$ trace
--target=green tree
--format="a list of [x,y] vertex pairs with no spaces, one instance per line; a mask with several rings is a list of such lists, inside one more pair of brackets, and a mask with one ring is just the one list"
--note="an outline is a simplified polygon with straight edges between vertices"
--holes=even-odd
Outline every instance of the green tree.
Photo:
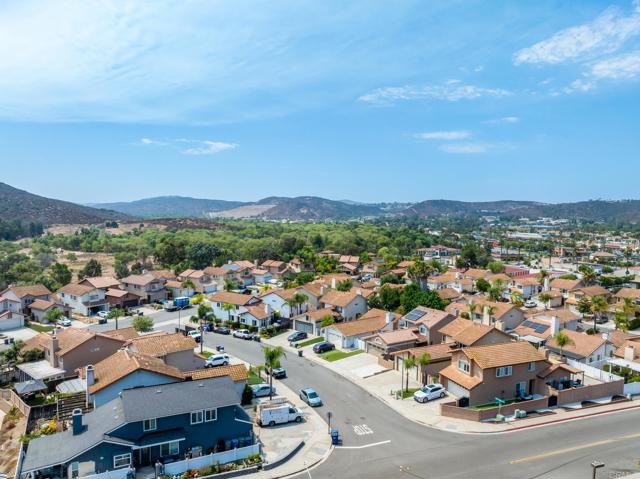
[[116,276],[117,279],[121,279],[128,276],[130,274],[129,269],[126,262],[121,260],[116,259],[114,263],[114,269]]
[[88,277],[97,277],[102,275],[102,266],[97,260],[92,258],[85,265],[78,274],[78,279],[81,280]]
[[212,244],[203,242],[196,242],[187,247],[187,261],[189,261],[190,265],[193,269],[203,269],[211,265],[217,256],[219,256],[220,252],[218,248]]
[[186,290],[188,295],[189,290],[194,291],[196,287],[195,284],[191,279],[187,278],[188,279],[183,280],[181,284],[181,289]]
[[136,331],[140,333],[149,332],[153,330],[154,324],[153,319],[148,316],[135,316],[132,322],[132,326]]
[[118,319],[121,317],[126,315],[126,311],[124,309],[120,308],[114,308],[109,311],[108,318],[113,319],[114,319],[115,323],[115,329],[117,330],[119,325],[118,324]]
[[609,305],[605,298],[601,296],[594,296],[591,301],[591,311],[594,316],[594,324],[593,328],[595,333],[597,333],[597,320],[601,318],[603,315],[609,311]]
[[591,300],[587,297],[582,297],[578,302],[576,306],[577,311],[582,314],[583,318],[584,318],[592,313],[591,304]]
[[269,371],[270,399],[272,399],[273,393],[273,369],[281,367],[280,359],[286,356],[285,352],[282,346],[276,346],[274,347],[265,347],[263,350],[264,356],[264,360],[265,368]]
[[425,352],[418,358],[417,362],[421,372],[422,378],[422,383],[424,387],[428,382],[428,376],[426,368],[431,362],[431,357],[429,353]]
[[416,361],[414,357],[413,356],[409,356],[403,360],[403,364],[405,372],[405,376],[406,380],[405,382],[406,386],[405,387],[405,391],[408,391],[409,387],[409,371],[416,366]]
[[505,264],[500,261],[491,261],[493,262],[489,262],[487,266],[490,271],[494,274],[496,274],[503,273],[505,269]]
[[331,315],[327,315],[323,317],[321,321],[321,328],[325,328],[330,326],[334,324],[335,322],[335,318]]
[[479,278],[476,282],[476,288],[479,292],[483,293],[487,293],[491,288],[491,284],[487,280],[483,278]]
[[573,340],[563,331],[561,331],[556,334],[555,338],[555,343],[556,343],[560,350],[560,354],[561,358],[564,357],[563,351],[566,346],[570,345],[575,344]]
[[59,320],[66,317],[63,311],[56,307],[54,307],[45,313],[43,317],[43,322],[46,323],[54,324]]
[[345,292],[350,291],[354,284],[352,280],[350,279],[344,279],[346,280],[339,281],[336,285],[336,289],[339,291]]
[[207,304],[199,304],[197,311],[197,315],[191,318],[192,322],[198,323],[201,336],[200,343],[200,353],[203,354],[204,340],[204,325],[213,309]]
[[624,311],[617,311],[614,315],[614,322],[617,330],[619,330],[623,332],[627,332],[629,330],[630,324],[629,318]]
[[224,290],[227,291],[231,291],[235,289],[237,287],[235,282],[229,278],[226,278],[224,281]]
[[291,314],[292,317],[300,314],[300,307],[309,299],[304,293],[296,292],[290,299],[286,301],[290,308]]
[[524,299],[522,294],[520,292],[516,291],[512,291],[509,296],[510,296],[510,302],[516,306],[517,307],[522,307],[524,303]]
[[50,268],[50,276],[57,286],[56,290],[57,289],[62,286],[66,285],[70,283],[72,279],[72,273],[69,269],[65,264],[58,263],[54,263]]
[[425,306],[433,309],[444,310],[447,304],[444,300],[440,298],[436,292],[431,290],[427,291],[422,291],[418,285],[414,284],[410,284],[403,288],[400,294],[400,305],[404,314],[414,309],[418,306]]
[[235,308],[235,305],[234,305],[230,303],[223,303],[221,307],[221,309],[227,313],[227,321],[230,321],[231,317],[231,310],[232,312]]
[[548,309],[549,305],[549,303],[552,299],[552,296],[548,293],[547,292],[543,292],[538,296],[539,302],[540,300],[543,304],[545,309]]

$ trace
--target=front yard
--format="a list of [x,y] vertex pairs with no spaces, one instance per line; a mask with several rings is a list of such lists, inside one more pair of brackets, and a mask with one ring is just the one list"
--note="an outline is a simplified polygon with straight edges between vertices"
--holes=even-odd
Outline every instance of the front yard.
[[324,338],[320,337],[316,337],[318,338],[313,338],[300,343],[297,343],[297,347],[301,348],[324,341]]
[[33,330],[40,333],[45,332],[49,332],[56,328],[55,327],[51,325],[45,325],[35,322],[29,322],[28,327]]
[[334,362],[343,359],[360,354],[364,352],[363,350],[356,350],[347,352],[338,350],[333,350],[326,353],[321,354],[320,357],[330,362]]

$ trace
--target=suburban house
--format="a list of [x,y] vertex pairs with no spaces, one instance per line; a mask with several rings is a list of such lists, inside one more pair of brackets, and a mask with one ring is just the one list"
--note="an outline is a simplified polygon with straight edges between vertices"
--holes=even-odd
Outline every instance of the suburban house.
[[398,323],[399,328],[417,329],[420,334],[426,338],[427,344],[437,344],[444,341],[444,335],[440,333],[440,329],[456,319],[451,313],[421,306],[418,307],[401,317]]
[[202,270],[187,269],[178,275],[177,279],[181,284],[187,281],[191,281],[195,286],[195,291],[199,293],[210,294],[218,289],[218,283],[212,280],[211,276]]
[[497,302],[493,302],[480,297],[474,297],[476,308],[470,316],[472,320],[488,325],[494,325],[504,331],[514,330],[524,319],[524,315],[521,309],[510,303]]
[[569,293],[574,290],[584,286],[583,280],[579,279],[574,279],[576,280],[568,279],[557,278],[552,280],[549,284],[549,288],[553,291],[559,291],[563,296],[566,300],[569,296]]
[[581,300],[585,299],[591,300],[595,297],[599,296],[604,298],[608,300],[611,296],[611,292],[599,285],[595,285],[593,286],[581,287],[570,292],[566,301],[566,304],[573,306],[577,305]]
[[427,278],[427,285],[430,290],[436,290],[448,288],[455,289],[459,291],[459,287],[456,287],[459,279],[459,274],[452,271],[450,271],[445,273],[438,275],[431,276]]
[[90,316],[95,315],[99,312],[109,310],[109,303],[106,298],[105,290],[84,284],[71,283],[57,290],[57,293],[61,303],[70,308],[76,313],[85,316]]
[[0,312],[9,311],[20,314],[24,316],[28,316],[30,312],[29,307],[34,301],[39,299],[44,300],[50,300],[51,291],[42,284],[36,284],[27,286],[13,286],[6,289],[0,293]]
[[105,297],[109,305],[110,309],[117,308],[123,309],[138,306],[140,302],[140,296],[123,289],[117,289],[114,288],[106,290]]
[[128,340],[124,346],[128,350],[143,355],[161,359],[166,364],[174,367],[182,371],[189,371],[203,367],[205,360],[193,352],[197,344],[194,339],[179,333],[174,333],[158,332],[139,336]]
[[273,278],[272,274],[266,269],[255,268],[250,271],[254,279],[254,283],[259,285],[263,284],[267,284],[271,282]]
[[323,295],[319,300],[320,308],[329,308],[335,310],[341,317],[345,321],[350,321],[355,319],[360,315],[367,311],[367,302],[361,290],[345,292],[332,289]]
[[623,287],[613,296],[614,305],[620,309],[625,305],[625,299],[630,301],[635,304],[640,304],[640,289]]
[[294,305],[288,304],[296,294],[300,294],[307,298],[306,294],[299,288],[291,288],[287,289],[282,289],[270,290],[258,296],[263,303],[270,305],[273,310],[278,312],[282,318],[290,319],[307,311],[307,303],[306,299],[303,303]]
[[308,263],[299,258],[294,258],[288,262],[289,269],[295,273],[310,272],[314,272],[315,269],[313,263]]
[[239,293],[224,291],[218,291],[209,296],[209,300],[215,317],[234,322],[240,322],[240,314],[247,312],[247,307],[258,305],[260,301],[259,297]]
[[254,280],[253,276],[251,272],[257,265],[249,261],[242,260],[240,261],[230,262],[226,264],[222,265],[222,268],[229,271],[231,274],[231,279],[235,282],[241,285],[249,285],[253,284]]
[[125,344],[125,340],[112,335],[96,332],[92,330],[69,327],[58,332],[48,333],[40,333],[24,343],[22,350],[27,351],[33,349],[38,349],[44,352],[45,359],[52,367],[63,369],[66,376],[74,376],[76,370],[85,366],[95,364],[112,355]]
[[167,300],[167,293],[164,287],[165,280],[147,272],[146,274],[128,276],[122,279],[122,287],[131,293],[135,294],[141,298],[141,302],[146,303],[161,302]]
[[364,349],[365,345],[363,339],[379,332],[391,331],[395,329],[395,323],[399,317],[397,314],[379,309],[371,309],[358,319],[354,321],[333,324],[324,329],[324,338],[339,348],[344,349]]
[[516,291],[526,300],[527,300],[538,294],[542,289],[538,277],[527,276],[525,277],[517,276],[511,279],[511,287]]
[[319,309],[320,299],[328,290],[327,287],[320,283],[309,283],[302,285],[299,289],[301,293],[306,295],[308,299],[307,304],[309,309]]
[[273,323],[274,319],[274,312],[269,304],[259,303],[255,305],[247,305],[243,308],[247,311],[239,313],[239,321],[240,323],[254,328],[261,329],[266,327]]
[[444,326],[438,332],[444,336],[444,342],[453,343],[460,347],[467,347],[500,343],[513,341],[513,339],[510,335],[500,330],[494,326],[485,325],[461,318],[456,318],[455,320]]
[[454,343],[443,343],[417,347],[398,351],[391,354],[394,358],[394,369],[406,375],[404,364],[404,360],[411,357],[417,362],[423,355],[427,354],[430,360],[428,365],[421,367],[417,365],[409,371],[409,377],[420,383],[424,383],[429,382],[429,378],[437,376],[440,371],[451,364],[452,351],[456,349]]
[[[616,350],[615,345],[611,342],[607,333],[590,335],[575,331],[565,330],[564,333],[570,338],[570,343],[562,348],[562,356],[573,359],[579,362],[587,364],[603,361],[613,356]],[[555,337],[547,342],[546,348],[557,355],[561,355],[561,348],[557,345]]]
[[386,359],[390,358],[391,353],[401,350],[413,348],[417,346],[425,343],[425,338],[412,330],[408,329],[400,329],[398,330],[380,332],[368,337],[364,338],[365,342],[365,351],[370,354]]
[[248,368],[243,364],[232,364],[224,366],[219,366],[212,368],[207,368],[184,372],[185,380],[191,380],[195,381],[210,378],[227,376],[231,378],[234,384],[236,391],[241,395],[245,389],[248,378]]
[[108,276],[99,276],[97,277],[87,277],[77,283],[79,284],[89,286],[100,289],[103,289],[105,292],[109,289],[119,289],[121,283],[115,278]]
[[470,347],[453,351],[450,365],[440,371],[441,382],[447,390],[459,398],[468,398],[468,406],[473,406],[493,403],[496,398],[508,400],[520,397],[525,398],[535,393],[539,380],[536,374],[550,367],[545,355],[527,342],[520,341]]
[[117,398],[121,391],[137,387],[155,386],[183,380],[184,374],[178,369],[164,363],[161,359],[132,352],[123,349],[117,351],[112,355],[93,365],[89,365],[79,371],[85,382],[87,390],[87,403],[99,407]]
[[266,260],[260,265],[260,269],[268,271],[273,277],[278,278],[282,276],[287,269],[287,263],[277,260]]
[[440,298],[449,301],[454,301],[459,299],[463,296],[460,292],[455,289],[451,288],[442,288],[437,290],[436,291],[436,292]]
[[455,264],[456,257],[459,255],[459,250],[440,245],[436,245],[426,248],[417,248],[416,253],[422,257],[424,261],[436,260],[441,263],[452,266]]
[[176,279],[174,280],[167,280],[164,284],[165,289],[169,292],[169,297],[173,298],[182,297],[190,297],[196,294],[195,283],[194,284],[194,288],[182,281]]
[[321,325],[324,318],[331,316],[335,320],[339,319],[339,314],[335,311],[329,308],[324,308],[317,310],[312,310],[295,317],[293,320],[293,329],[302,332],[319,336],[322,334],[322,327]]
[[[547,308],[557,308],[562,307],[564,301],[564,297],[562,291],[556,290],[548,289],[550,290],[544,291],[550,298],[543,306]],[[538,296],[538,300],[540,301]]]
[[532,316],[519,325],[512,333],[515,337],[521,340],[526,341],[537,347],[545,345],[547,341],[556,335],[562,329],[560,319],[556,316],[544,317],[546,316]]
[[33,320],[41,323],[45,322],[44,316],[50,311],[55,309],[59,309],[64,315],[66,317],[70,319],[71,317],[71,308],[65,305],[49,300],[37,299],[31,303],[29,308],[31,312],[31,316]]
[[[85,415],[79,409],[74,411],[70,428],[65,431],[31,440],[21,469],[24,474],[31,473],[31,477],[83,477],[127,468],[152,466],[159,460],[167,463],[185,458],[252,445],[255,441],[250,419],[240,405],[241,398],[229,376],[127,389],[111,401]],[[246,457],[248,449],[239,449],[238,458]]]

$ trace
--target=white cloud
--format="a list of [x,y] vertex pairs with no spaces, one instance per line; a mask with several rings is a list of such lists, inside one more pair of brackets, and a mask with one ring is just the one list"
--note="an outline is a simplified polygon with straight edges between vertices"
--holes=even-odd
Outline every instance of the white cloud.
[[205,140],[195,140],[183,138],[173,139],[165,139],[159,140],[148,138],[142,138],[138,144],[145,146],[168,146],[179,151],[180,154],[194,156],[213,155],[231,149],[235,149],[238,145],[234,143],[229,143],[217,141]]
[[461,100],[470,100],[485,97],[499,98],[511,95],[511,92],[498,88],[488,88],[472,85],[464,85],[458,80],[450,80],[441,85],[413,86],[409,85],[405,86],[380,88],[359,97],[360,101],[377,104],[392,104],[399,101],[422,100],[438,100],[455,102]]
[[444,144],[439,147],[440,150],[447,153],[458,154],[477,154],[484,153],[493,148],[494,145],[487,143],[453,143],[451,144]]
[[514,124],[519,122],[520,118],[516,116],[507,116],[505,117],[499,118],[485,121],[484,123],[487,124]]
[[600,61],[594,64],[591,69],[591,74],[594,78],[601,79],[623,79],[627,80],[637,78],[640,74],[640,50],[636,51]]
[[458,130],[456,131],[438,131],[419,133],[414,135],[416,139],[427,140],[442,140],[447,141],[458,140],[468,138],[471,136],[471,132],[464,130]]
[[615,52],[629,39],[640,34],[640,5],[636,0],[632,14],[626,17],[621,10],[615,7],[608,8],[598,17],[594,21],[562,30],[545,40],[539,42],[530,47],[519,50],[514,55],[514,63],[518,65],[526,63],[533,64],[557,64],[569,61],[583,61],[598,56]]
[[181,153],[187,155],[213,155],[229,149],[235,149],[237,146],[237,144],[209,141],[202,141],[200,146],[193,147],[182,150]]

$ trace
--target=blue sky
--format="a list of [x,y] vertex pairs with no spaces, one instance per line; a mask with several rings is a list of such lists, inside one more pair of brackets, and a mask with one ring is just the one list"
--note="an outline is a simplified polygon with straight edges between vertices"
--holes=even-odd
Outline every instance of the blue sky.
[[637,181],[640,171],[640,0],[501,2],[464,1],[332,2],[187,1],[111,2],[37,2],[26,0],[0,3],[0,162],[3,166],[0,181],[47,196],[80,202],[121,201],[168,194],[250,201],[272,195],[311,195],[365,201],[415,201],[438,198],[467,200],[528,199],[553,202],[600,198],[638,198]]

